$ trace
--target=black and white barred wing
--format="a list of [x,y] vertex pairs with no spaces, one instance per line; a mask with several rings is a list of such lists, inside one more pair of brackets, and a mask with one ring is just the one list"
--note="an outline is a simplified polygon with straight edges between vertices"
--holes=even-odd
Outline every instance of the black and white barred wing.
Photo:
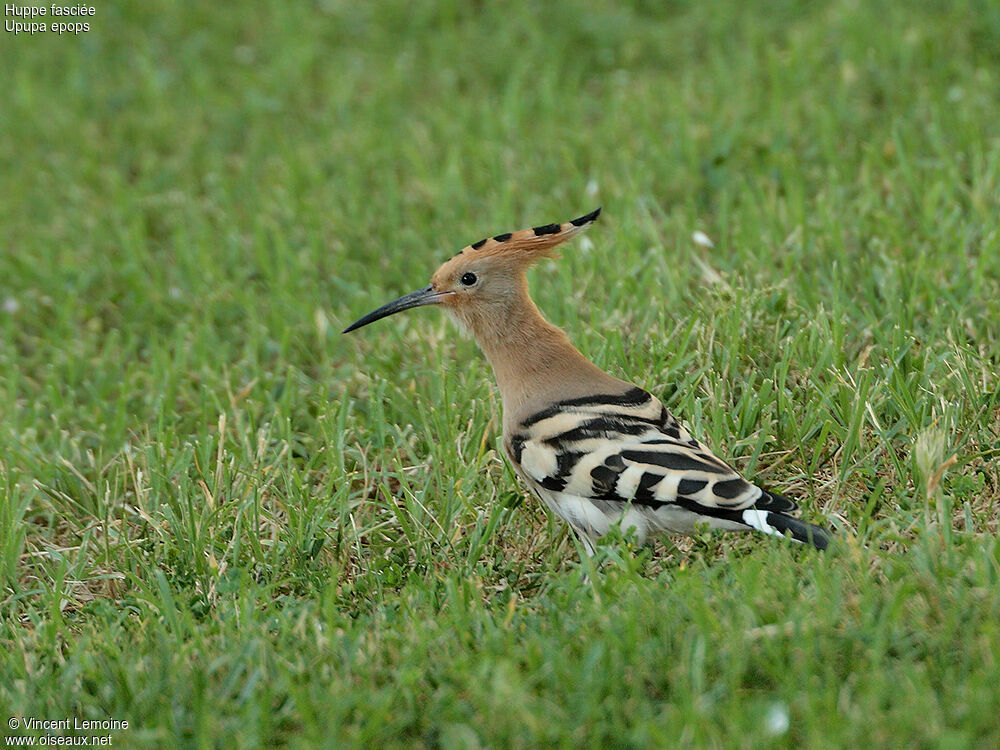
[[763,490],[740,477],[737,472],[690,435],[652,394],[638,388],[621,395],[601,395],[560,402],[522,421],[520,432],[511,438],[508,450],[523,474],[540,488],[582,498],[657,507],[669,504],[712,515],[754,507],[785,513],[796,509],[794,502]]

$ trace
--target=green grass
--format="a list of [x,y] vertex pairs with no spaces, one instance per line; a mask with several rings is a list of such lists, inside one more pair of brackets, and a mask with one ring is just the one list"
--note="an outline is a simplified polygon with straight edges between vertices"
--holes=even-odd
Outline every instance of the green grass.
[[[112,733],[115,747],[956,747],[1000,745],[1000,472],[1000,14],[991,2],[678,3],[330,3],[101,4],[80,38],[4,35],[0,49],[0,681],[0,717],[127,719],[131,727]],[[606,210],[589,236],[531,274],[535,301],[598,364],[657,393],[694,431],[760,481],[801,499],[805,517],[834,525],[841,541],[824,556],[758,537],[709,535],[635,551],[621,538],[602,546],[587,582],[572,538],[520,491],[499,450],[500,409],[487,363],[437,310],[412,311],[343,338],[338,330],[387,299],[423,285],[438,263],[480,236],[577,216],[599,204]],[[715,240],[711,251],[690,241],[696,229]]]

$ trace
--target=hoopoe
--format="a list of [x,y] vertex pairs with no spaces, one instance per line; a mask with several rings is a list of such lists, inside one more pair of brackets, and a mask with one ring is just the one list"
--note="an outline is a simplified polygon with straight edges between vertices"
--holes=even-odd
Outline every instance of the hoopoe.
[[441,305],[473,336],[492,366],[502,399],[504,448],[517,474],[551,511],[571,526],[590,555],[597,540],[618,522],[623,533],[633,528],[640,544],[650,532],[693,533],[699,526],[732,531],[754,531],[777,536],[790,535],[792,539],[825,550],[829,540],[827,531],[788,515],[798,508],[794,501],[749,482],[698,440],[649,392],[605,373],[576,349],[562,330],[545,320],[530,297],[525,272],[535,261],[553,256],[555,247],[590,227],[601,209],[562,224],[549,224],[483,239],[461,250],[433,273],[430,285],[386,304],[349,325],[344,334],[403,310],[425,305]]

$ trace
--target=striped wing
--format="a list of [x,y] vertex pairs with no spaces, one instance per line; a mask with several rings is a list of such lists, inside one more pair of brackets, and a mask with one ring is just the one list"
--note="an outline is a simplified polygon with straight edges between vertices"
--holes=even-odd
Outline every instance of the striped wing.
[[779,512],[795,511],[795,502],[766,491],[747,481],[694,437],[649,393],[637,387],[621,395],[600,395],[559,402],[525,419],[508,442],[508,453],[530,481],[545,489],[589,499],[626,502],[655,507],[672,503],[693,511],[703,509],[710,515],[754,507]]

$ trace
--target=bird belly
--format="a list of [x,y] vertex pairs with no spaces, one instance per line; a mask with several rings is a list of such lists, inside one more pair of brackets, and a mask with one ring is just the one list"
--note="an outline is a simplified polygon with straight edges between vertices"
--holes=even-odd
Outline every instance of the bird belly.
[[604,536],[615,524],[619,524],[623,533],[633,531],[639,544],[644,543],[649,527],[647,515],[642,508],[626,504],[583,498],[566,493],[537,488],[536,492],[546,506],[556,515],[569,524],[578,532],[592,541]]
[[645,509],[628,504],[583,498],[572,494],[551,490],[543,487],[526,473],[520,463],[510,456],[512,465],[516,473],[549,510],[592,543],[608,532],[613,525],[619,522],[622,532],[627,533],[633,528],[639,544],[644,543],[650,528],[650,522]]
[[690,511],[679,506],[666,504],[658,508],[652,512],[652,522],[658,530],[670,533],[675,533],[689,535],[694,534],[698,527],[705,527],[712,529],[731,531],[746,531],[749,527],[744,524]]

